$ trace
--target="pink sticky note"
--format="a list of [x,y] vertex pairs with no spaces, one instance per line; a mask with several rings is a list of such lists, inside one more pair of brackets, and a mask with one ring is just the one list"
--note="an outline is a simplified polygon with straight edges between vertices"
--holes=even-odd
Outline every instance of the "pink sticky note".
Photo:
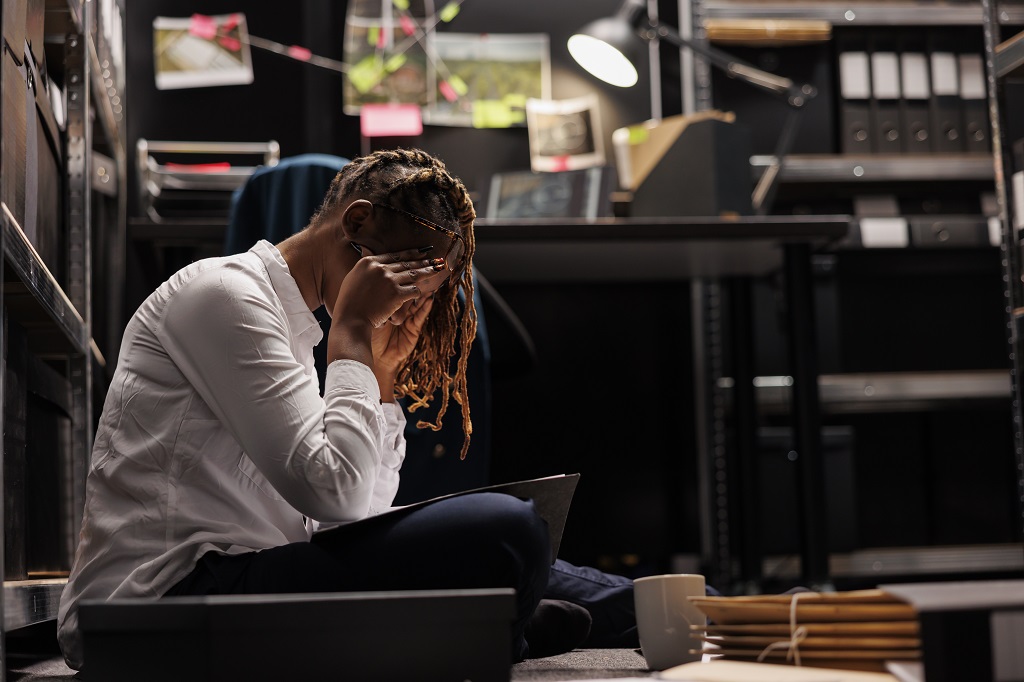
[[444,98],[450,102],[454,102],[458,97],[458,95],[450,84],[446,81],[441,81],[438,86],[438,88]]
[[378,34],[377,48],[382,49],[386,47],[390,33],[391,32],[381,29]]
[[221,29],[226,32],[230,31],[239,25],[241,20],[241,16],[239,13],[235,13],[228,16],[221,26]]
[[241,47],[240,41],[234,38],[226,37],[221,37],[218,41],[221,46],[230,51],[235,52],[240,51]]
[[217,32],[217,26],[215,20],[209,16],[198,14],[194,14],[190,17],[189,30],[190,34],[203,39],[210,40],[215,39]]
[[560,156],[552,157],[552,171],[565,171],[569,169],[569,156],[565,155]]
[[404,137],[421,135],[423,131],[421,111],[418,105],[410,104],[363,104],[360,115],[361,133],[364,137]]
[[410,36],[414,34],[416,29],[415,25],[410,17],[403,13],[400,17],[400,24],[403,31],[406,36]]
[[312,52],[308,49],[300,46],[292,45],[287,50],[288,55],[293,58],[302,61],[309,61],[312,56]]

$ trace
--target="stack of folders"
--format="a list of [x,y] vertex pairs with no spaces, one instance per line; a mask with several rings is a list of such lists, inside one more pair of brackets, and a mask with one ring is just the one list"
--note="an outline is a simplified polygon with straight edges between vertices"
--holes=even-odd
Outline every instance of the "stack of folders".
[[919,623],[913,607],[880,590],[862,590],[836,593],[807,592],[790,595],[691,598],[709,618],[708,626],[694,626],[694,636],[703,642],[703,652],[726,659],[868,671],[884,671],[886,661],[908,661],[921,659],[921,645]]
[[836,36],[840,92],[841,148],[845,154],[946,153],[990,153],[986,82],[982,50],[970,39],[949,29],[933,29],[896,32],[880,29],[873,31],[847,32]]

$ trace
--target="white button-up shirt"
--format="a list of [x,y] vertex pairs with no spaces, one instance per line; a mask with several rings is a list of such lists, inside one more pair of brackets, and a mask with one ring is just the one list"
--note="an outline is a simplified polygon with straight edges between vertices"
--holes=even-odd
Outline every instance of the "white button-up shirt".
[[77,603],[82,599],[160,596],[192,571],[199,557],[209,551],[238,554],[310,539],[314,519],[324,523],[350,522],[390,507],[396,493],[405,449],[403,412],[393,403],[381,404],[378,384],[368,366],[345,359],[330,364],[321,398],[311,352],[323,335],[277,248],[263,240],[246,254],[198,261],[178,272],[144,302],[127,326],[98,427],[87,482],[85,514],[75,563],[59,609],[59,640],[68,663],[77,669],[82,663],[81,639],[77,629]]

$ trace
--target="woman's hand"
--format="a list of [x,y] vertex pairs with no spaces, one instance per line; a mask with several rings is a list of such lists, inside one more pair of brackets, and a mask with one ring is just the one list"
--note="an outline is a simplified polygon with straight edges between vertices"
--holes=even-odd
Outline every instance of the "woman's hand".
[[421,251],[411,250],[402,252],[379,255],[365,255],[357,261],[343,281],[333,310],[332,319],[355,323],[364,322],[375,328],[380,327],[407,302],[419,298],[423,293],[433,291],[439,275],[445,268],[444,258],[426,259]]
[[395,324],[384,324],[372,331],[372,350],[374,361],[374,371],[380,387],[382,402],[389,402],[393,400],[394,387],[397,374],[416,345],[433,304],[433,298],[425,296],[412,302],[407,315],[402,322]]
[[[333,309],[331,330],[329,335],[328,360],[353,359],[374,368],[374,354],[372,348],[372,331],[386,325],[388,320],[407,303],[426,295],[436,289],[438,279],[445,275],[444,259],[425,259],[419,249],[400,252],[380,255],[365,255],[357,261],[343,281]],[[385,390],[385,399],[390,398],[391,392]]]

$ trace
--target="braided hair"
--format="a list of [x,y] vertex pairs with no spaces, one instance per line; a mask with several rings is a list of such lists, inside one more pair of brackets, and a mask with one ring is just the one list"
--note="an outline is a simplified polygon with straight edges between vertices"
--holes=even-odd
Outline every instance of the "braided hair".
[[[463,183],[449,172],[443,162],[424,151],[397,149],[376,152],[353,160],[336,175],[321,206],[311,220],[311,226],[317,226],[336,209],[341,208],[355,198],[403,208],[447,226],[456,225],[465,243],[465,266],[459,278],[435,293],[433,306],[416,346],[397,375],[395,393],[398,398],[409,398],[408,409],[410,413],[427,406],[440,389],[441,402],[434,421],[417,421],[417,427],[439,431],[451,397],[461,406],[464,440],[460,455],[463,460],[468,450],[472,431],[466,373],[470,348],[477,331],[477,314],[473,301],[472,259],[475,251],[474,222],[476,215],[472,202]],[[454,375],[450,372],[457,338],[460,344]],[[465,302],[459,302],[457,294],[460,287],[465,293]]]

